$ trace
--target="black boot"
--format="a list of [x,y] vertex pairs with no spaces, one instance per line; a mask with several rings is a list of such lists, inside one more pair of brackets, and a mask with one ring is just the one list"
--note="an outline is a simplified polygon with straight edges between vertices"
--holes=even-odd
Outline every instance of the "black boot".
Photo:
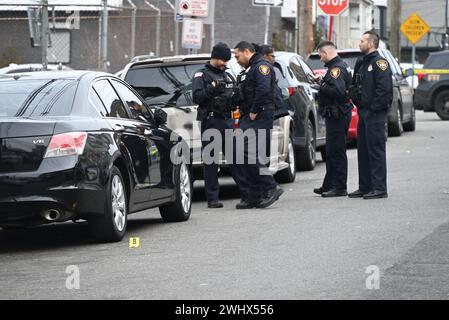
[[212,201],[208,202],[208,208],[216,209],[217,208],[222,208],[224,207],[223,203],[219,202],[217,199],[216,201]]

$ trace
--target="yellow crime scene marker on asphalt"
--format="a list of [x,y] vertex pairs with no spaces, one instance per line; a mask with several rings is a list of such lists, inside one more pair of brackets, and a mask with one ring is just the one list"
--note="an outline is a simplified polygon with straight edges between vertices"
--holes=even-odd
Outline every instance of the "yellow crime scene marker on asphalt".
[[[403,22],[400,28],[401,31],[408,40],[413,44],[412,49],[412,68],[414,72],[415,70],[416,48],[416,44],[430,31],[430,27],[428,25],[417,13],[413,13]],[[412,88],[414,88],[414,79],[412,76]]]
[[136,237],[132,238],[130,238],[129,247],[130,248],[139,248],[140,246],[140,238]]

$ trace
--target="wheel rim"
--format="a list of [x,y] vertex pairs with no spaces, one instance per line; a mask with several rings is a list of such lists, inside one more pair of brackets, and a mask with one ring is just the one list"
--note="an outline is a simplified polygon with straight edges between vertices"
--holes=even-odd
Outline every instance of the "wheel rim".
[[115,175],[112,182],[112,207],[114,222],[117,229],[120,232],[124,230],[126,221],[126,203],[124,189],[122,182],[119,176]]
[[185,213],[189,212],[191,204],[191,190],[190,177],[188,171],[188,170],[185,164],[182,164],[180,170],[180,194],[182,206]]
[[295,159],[293,146],[291,142],[289,142],[288,149],[288,157],[289,161],[290,171],[292,175],[295,174]]
[[312,124],[309,121],[309,135],[310,139],[309,148],[309,154],[310,158],[312,161],[313,163],[315,160],[315,149],[314,147],[315,143],[314,132]]

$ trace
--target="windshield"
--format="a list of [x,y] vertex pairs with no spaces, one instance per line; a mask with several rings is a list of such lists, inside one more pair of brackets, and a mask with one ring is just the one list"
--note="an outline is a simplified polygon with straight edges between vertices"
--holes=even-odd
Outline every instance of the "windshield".
[[445,54],[445,55],[440,54],[438,55],[430,55],[425,63],[424,69],[449,69],[449,54]]
[[19,82],[15,80],[7,81],[2,81],[0,87],[0,117],[12,117],[51,116],[62,116],[70,114],[76,89],[76,81],[72,80],[22,80]]
[[205,66],[202,64],[188,64],[186,65],[162,66],[149,68],[131,69],[128,72],[125,79],[146,101],[149,105],[159,105],[164,104],[181,107],[195,105],[192,100],[192,79],[195,73]]

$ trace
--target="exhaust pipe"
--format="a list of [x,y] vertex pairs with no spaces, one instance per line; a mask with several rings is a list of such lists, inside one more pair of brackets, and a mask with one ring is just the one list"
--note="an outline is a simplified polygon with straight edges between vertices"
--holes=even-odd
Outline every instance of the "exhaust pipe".
[[56,209],[51,209],[47,210],[42,213],[42,217],[48,221],[53,222],[60,220],[63,215],[62,212]]

